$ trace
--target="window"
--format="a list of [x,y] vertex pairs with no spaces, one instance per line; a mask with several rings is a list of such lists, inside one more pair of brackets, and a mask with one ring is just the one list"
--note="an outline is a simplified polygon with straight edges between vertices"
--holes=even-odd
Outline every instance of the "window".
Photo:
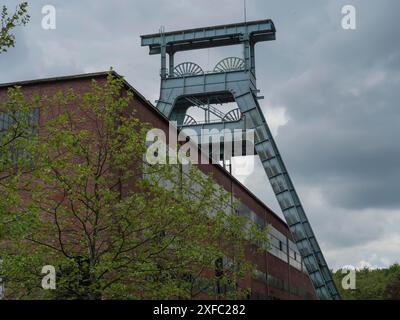
[[285,281],[284,281],[281,279],[275,277],[271,275],[268,275],[267,278],[268,284],[272,287],[283,290],[285,290],[286,284],[285,286]]
[[[2,136],[4,137],[5,134],[7,134],[7,130],[13,125],[18,117],[24,122],[28,124],[32,128],[32,132],[27,131],[28,137],[33,136],[37,134],[37,127],[39,124],[39,108],[34,108],[30,115],[26,117],[23,115],[17,113],[13,115],[0,111],[0,146],[6,142],[1,141]],[[7,150],[0,150],[4,152],[0,156],[3,156],[3,161],[11,161],[14,165],[21,159],[28,160],[32,160],[32,155],[26,151],[28,150],[21,148],[13,148],[11,147]]]

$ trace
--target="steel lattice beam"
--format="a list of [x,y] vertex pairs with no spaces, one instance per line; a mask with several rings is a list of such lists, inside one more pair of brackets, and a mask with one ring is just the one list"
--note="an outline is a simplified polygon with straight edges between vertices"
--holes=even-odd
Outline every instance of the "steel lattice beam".
[[[255,129],[255,150],[259,156],[295,242],[298,248],[318,297],[322,299],[341,299],[327,264],[315,236],[271,132],[258,103],[256,79],[255,74],[255,55],[254,44],[260,41],[275,40],[275,26],[270,19],[250,22],[193,29],[142,36],[142,46],[150,46],[150,54],[161,54],[161,85],[160,98],[157,103],[157,108],[170,119],[177,121],[180,126],[190,128],[199,134],[201,129]],[[177,77],[166,74],[166,54],[170,54],[170,68],[173,67],[173,56],[175,52],[180,51],[237,44],[242,43],[244,47],[244,68],[239,70],[231,70],[227,68],[221,72],[208,73]],[[218,101],[222,96],[227,101],[235,101],[240,109],[241,118],[236,121],[224,121],[217,123],[194,123],[184,124],[185,116],[193,97],[201,102],[205,97],[209,101]]]
[[167,48],[166,53],[205,48],[215,47],[239,44],[243,42],[243,36],[247,34],[251,36],[251,41],[254,43],[261,41],[275,40],[275,34],[276,30],[272,21],[268,19],[250,22],[233,24],[229,24],[209,27],[183,30],[179,31],[145,35],[141,36],[141,46],[149,46],[150,50],[150,54],[160,54],[163,43],[163,36]]

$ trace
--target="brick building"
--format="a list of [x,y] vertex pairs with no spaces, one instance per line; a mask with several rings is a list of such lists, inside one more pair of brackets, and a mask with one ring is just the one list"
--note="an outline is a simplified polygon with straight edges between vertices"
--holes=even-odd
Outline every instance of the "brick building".
[[[245,285],[251,288],[251,299],[315,299],[315,293],[305,268],[285,222],[266,205],[253,194],[242,184],[225,170],[222,166],[210,164],[200,164],[199,169],[205,173],[212,172],[216,182],[227,191],[232,193],[234,198],[240,201],[239,212],[259,224],[270,224],[271,248],[268,253],[263,254],[257,253],[248,253],[248,257],[257,267],[257,275],[255,279],[248,278]],[[72,88],[77,93],[83,93],[90,89],[92,78],[101,83],[106,81],[108,72],[96,73],[54,78],[25,81],[14,83],[0,84],[0,100],[5,98],[7,88],[16,85],[22,86],[24,93],[29,94],[37,93],[51,95],[60,90],[64,91]],[[169,123],[167,118],[162,114],[147,100],[129,84],[125,81],[126,90],[130,90],[135,94],[131,106],[137,110],[137,117],[144,122],[150,123],[153,127],[158,128],[167,132]],[[3,117],[0,117],[0,129],[5,125],[2,121]],[[41,124],[46,119],[40,119]]]

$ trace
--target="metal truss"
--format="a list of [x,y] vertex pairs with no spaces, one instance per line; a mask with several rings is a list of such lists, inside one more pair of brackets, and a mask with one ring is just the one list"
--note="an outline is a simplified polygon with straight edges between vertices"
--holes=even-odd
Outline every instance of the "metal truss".
[[[276,28],[271,20],[256,21],[185,30],[141,36],[142,46],[148,46],[151,54],[161,54],[161,85],[160,96],[156,107],[170,119],[176,121],[180,127],[194,129],[200,136],[201,129],[255,129],[255,149],[261,161],[263,166],[309,275],[317,295],[321,299],[341,299],[334,282],[332,276],[299,198],[265,118],[260,108],[255,70],[255,46],[256,42],[275,40]],[[218,63],[212,72],[204,72],[199,66],[191,64],[185,65],[177,71],[174,65],[174,56],[175,52],[231,45],[242,44],[244,48],[244,59],[232,57],[227,58]],[[192,106],[209,106],[214,103],[218,104],[236,102],[238,108],[226,114],[214,107],[208,110],[216,115],[221,120],[217,122],[199,123],[186,115],[187,109]],[[169,55],[169,67],[167,70],[167,55]]]

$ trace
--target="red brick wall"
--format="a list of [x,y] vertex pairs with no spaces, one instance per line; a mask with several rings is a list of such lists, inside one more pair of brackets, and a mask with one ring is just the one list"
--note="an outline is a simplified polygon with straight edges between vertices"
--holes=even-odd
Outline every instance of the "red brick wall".
[[[205,173],[212,173],[215,180],[229,192],[233,192],[234,196],[245,204],[250,209],[290,239],[292,238],[286,224],[274,213],[252,194],[241,184],[235,179],[231,177],[227,171],[218,165],[208,165],[202,164],[198,167]],[[270,254],[255,253],[248,250],[247,257],[256,264],[259,270],[265,273],[269,274],[295,286],[302,288],[311,294],[315,294],[308,276],[304,274],[283,261]],[[28,95],[33,94],[37,94],[50,96],[60,90],[67,91],[72,88],[76,93],[80,94],[89,90],[91,85],[92,77],[74,77],[70,79],[64,79],[26,83],[22,85],[24,93]],[[168,123],[167,119],[151,106],[140,94],[136,93],[131,104],[132,109],[136,111],[136,116],[141,120],[149,123],[154,127],[164,130],[164,132],[168,133]],[[248,278],[243,282],[246,286],[251,287],[253,292],[263,294],[267,296],[279,299],[292,299],[301,298],[282,290],[267,285],[259,281]],[[106,79],[106,74],[94,76],[98,83],[105,83]],[[5,99],[7,87],[0,87],[0,101]],[[53,109],[49,115],[53,115],[57,114],[58,110]],[[41,116],[40,123],[43,124],[47,119]]]

